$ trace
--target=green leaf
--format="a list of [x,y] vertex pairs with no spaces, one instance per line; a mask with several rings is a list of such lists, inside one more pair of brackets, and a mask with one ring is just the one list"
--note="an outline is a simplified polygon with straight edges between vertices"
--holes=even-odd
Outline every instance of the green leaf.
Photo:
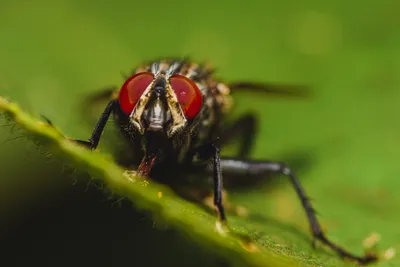
[[[400,222],[400,164],[400,129],[398,104],[400,97],[400,62],[399,58],[400,32],[397,21],[400,1],[344,1],[254,1],[250,3],[203,0],[199,5],[188,7],[188,1],[154,1],[152,9],[147,1],[124,1],[110,7],[110,1],[57,1],[39,0],[21,4],[17,0],[1,3],[0,27],[2,35],[0,54],[0,94],[11,97],[31,113],[40,113],[50,117],[65,135],[83,139],[90,134],[82,121],[77,102],[87,94],[108,85],[120,86],[123,82],[120,72],[127,74],[141,61],[172,55],[192,57],[200,62],[208,61],[218,68],[218,76],[229,81],[249,80],[310,85],[315,95],[311,101],[274,100],[254,94],[241,94],[236,97],[232,118],[249,111],[257,114],[260,122],[252,158],[286,160],[297,175],[319,214],[318,218],[329,238],[354,253],[363,254],[362,240],[375,231],[381,238],[377,247],[383,250],[391,247],[400,250]],[[279,178],[279,186],[269,184],[228,191],[231,203],[245,207],[249,214],[247,218],[228,213],[229,223],[236,233],[251,236],[263,253],[274,252],[285,255],[306,266],[325,266],[332,267],[349,265],[323,246],[313,250],[307,221],[298,199],[284,176]],[[13,170],[24,164],[24,141],[19,140],[0,147],[2,154],[1,178],[11,180],[18,177]],[[91,172],[92,176],[103,180],[105,175],[63,149],[58,142],[34,131],[26,134],[45,145],[43,149],[57,152],[72,165]],[[225,243],[220,246],[211,245],[194,233],[195,237],[191,242],[200,244],[214,254],[232,256]],[[201,215],[208,224],[205,228],[213,233],[215,218],[190,205],[189,210]],[[38,183],[39,175],[21,176],[21,183],[43,187],[51,183]],[[23,196],[33,190],[30,186],[12,189],[6,182],[0,192],[19,190]],[[400,266],[399,256],[391,260],[378,262],[380,267]],[[54,169],[59,166],[40,164],[31,171]],[[87,155],[84,150],[71,146],[84,156],[97,157],[98,151]],[[36,154],[28,159],[40,162],[40,155]],[[5,206],[14,207],[12,201],[0,201]],[[232,257],[231,262],[243,263],[244,259]],[[49,133],[58,136],[56,131],[48,129]],[[105,156],[103,142],[101,155]],[[155,216],[163,210],[153,211]]]
[[194,239],[194,242],[200,242],[216,248],[219,254],[231,262],[233,266],[298,266],[293,260],[283,254],[278,254],[261,247],[257,250],[246,243],[246,234],[239,230],[222,227],[220,231],[216,218],[175,195],[169,188],[143,178],[124,176],[124,170],[118,166],[111,160],[96,152],[91,152],[68,140],[54,127],[34,118],[21,110],[17,104],[8,102],[5,98],[0,98],[0,107],[5,113],[7,117],[26,129],[30,138],[47,147],[54,153],[60,153],[88,172],[91,176],[104,182],[107,188],[117,195],[129,198],[138,209],[148,210],[152,212],[154,218],[161,219]]

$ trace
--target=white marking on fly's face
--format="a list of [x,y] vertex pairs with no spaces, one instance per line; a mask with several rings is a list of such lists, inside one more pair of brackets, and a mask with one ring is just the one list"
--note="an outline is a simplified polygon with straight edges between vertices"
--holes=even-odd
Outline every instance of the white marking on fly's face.
[[161,103],[160,101],[156,101],[156,103],[153,108],[152,120],[153,118],[156,121],[160,121],[162,120],[163,112],[162,108]]
[[158,100],[154,108],[156,114],[161,114],[162,110],[161,105],[159,101]]
[[150,129],[163,129],[163,126],[165,122],[164,113],[161,101],[159,100],[161,99],[157,99],[153,106],[151,107],[149,111],[144,111],[146,112],[150,112],[149,130]]

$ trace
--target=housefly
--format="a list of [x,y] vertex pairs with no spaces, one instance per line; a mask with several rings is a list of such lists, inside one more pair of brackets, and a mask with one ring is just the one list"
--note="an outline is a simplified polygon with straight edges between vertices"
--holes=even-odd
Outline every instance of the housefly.
[[[128,144],[127,148],[134,156],[132,164],[137,165],[136,175],[150,177],[162,176],[172,170],[182,174],[193,172],[209,173],[213,178],[213,202],[221,222],[227,222],[222,198],[223,186],[223,175],[230,175],[246,177],[261,176],[271,173],[283,174],[288,177],[300,200],[307,216],[314,239],[322,242],[340,255],[364,264],[377,260],[374,255],[357,256],[340,247],[329,240],[323,232],[311,204],[297,178],[290,168],[283,163],[269,160],[258,161],[245,159],[250,150],[256,122],[253,116],[247,115],[228,125],[223,123],[232,103],[231,92],[238,90],[252,90],[283,94],[298,94],[291,86],[278,86],[248,82],[224,83],[214,77],[212,68],[186,60],[167,59],[148,62],[136,68],[132,76],[128,77],[120,88],[101,93],[100,97],[108,97],[109,101],[98,121],[89,140],[75,140],[90,149],[96,149],[108,120],[111,114]],[[242,141],[238,157],[225,158],[220,155],[220,147],[238,136]]]

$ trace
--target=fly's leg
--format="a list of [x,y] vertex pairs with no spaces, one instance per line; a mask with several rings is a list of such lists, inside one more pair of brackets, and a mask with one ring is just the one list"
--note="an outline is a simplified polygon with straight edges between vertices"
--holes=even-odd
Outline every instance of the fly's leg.
[[[214,198],[213,204],[219,212],[219,216],[223,215],[223,221],[225,221],[225,210],[222,204],[223,200],[227,201],[227,197],[224,197],[224,192],[222,180],[222,175],[219,170],[220,170],[219,162],[220,158],[219,153],[219,146],[215,146],[217,142],[220,146],[222,146],[237,138],[240,138],[238,156],[242,158],[246,158],[249,155],[254,143],[254,136],[256,132],[256,126],[257,122],[255,116],[251,114],[247,114],[236,120],[226,127],[222,133],[221,138],[217,138],[214,142],[209,143],[202,146],[197,149],[197,153],[199,153],[200,157],[204,159],[213,158],[213,170],[208,170],[213,172],[214,189],[213,196],[209,196]],[[202,198],[204,203],[208,206],[211,206],[207,200],[209,195],[205,194]],[[232,205],[228,205],[228,207]]]
[[308,218],[313,235],[315,239],[320,241],[329,247],[343,257],[346,257],[357,261],[362,264],[366,264],[377,260],[376,255],[357,256],[351,253],[332,242],[325,236],[318,221],[314,210],[305,192],[294,173],[283,163],[271,161],[251,161],[225,158],[220,160],[220,167],[225,174],[231,174],[249,176],[261,176],[267,173],[279,173],[288,176],[300,200]]
[[88,141],[80,140],[76,140],[74,141],[85,146],[91,149],[95,149],[98,145],[99,142],[105,126],[108,120],[110,115],[115,109],[117,102],[117,100],[111,100],[106,107],[99,119],[96,125],[91,137]]
[[[83,145],[89,148],[90,149],[95,149],[98,145],[102,133],[111,113],[113,112],[116,106],[117,102],[116,100],[111,100],[106,107],[103,112],[96,124],[95,129],[93,130],[91,138],[87,141],[83,140],[74,140],[75,142]],[[43,120],[45,120],[48,125],[54,128],[56,128],[55,127],[51,120],[44,115],[39,115],[41,116]],[[99,95],[95,97],[102,98],[110,95],[112,91],[110,89]],[[94,99],[92,100],[98,100],[96,99],[98,98]]]
[[241,137],[241,140],[238,155],[238,157],[242,158],[246,158],[250,153],[253,146],[254,140],[254,136],[256,132],[256,126],[257,122],[255,116],[251,114],[247,114],[238,119],[228,126],[221,135],[221,145],[223,145],[230,142],[232,139]]
[[213,158],[213,171],[214,193],[214,204],[217,209],[219,216],[220,221],[222,222],[226,222],[226,218],[224,209],[222,201],[223,182],[221,166],[220,161],[221,161],[219,148],[214,144],[212,144],[213,155],[212,160]]
[[[213,178],[214,190],[213,195],[214,193],[213,199],[214,198],[213,204],[217,211],[219,216],[219,220],[224,223],[226,220],[225,210],[223,204],[223,182],[222,171],[220,161],[221,162],[219,145],[217,145],[219,138],[214,142],[208,143],[201,146],[201,147],[197,148],[197,152],[200,158],[205,159],[212,158],[212,164],[205,165],[207,173],[212,173]],[[200,170],[204,170],[203,165]]]

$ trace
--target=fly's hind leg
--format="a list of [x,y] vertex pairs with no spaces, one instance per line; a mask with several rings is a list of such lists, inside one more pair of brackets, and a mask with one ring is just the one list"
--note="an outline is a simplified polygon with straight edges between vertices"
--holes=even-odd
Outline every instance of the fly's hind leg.
[[269,172],[282,174],[288,177],[300,200],[309,222],[311,230],[315,239],[318,240],[329,247],[341,256],[357,261],[361,264],[366,264],[377,260],[376,255],[372,255],[358,256],[351,253],[329,240],[323,232],[317,218],[314,210],[309,199],[306,195],[304,190],[300,184],[298,179],[295,175],[284,163],[272,161],[253,161],[225,158],[220,160],[222,170],[224,174],[230,174],[261,177]]

